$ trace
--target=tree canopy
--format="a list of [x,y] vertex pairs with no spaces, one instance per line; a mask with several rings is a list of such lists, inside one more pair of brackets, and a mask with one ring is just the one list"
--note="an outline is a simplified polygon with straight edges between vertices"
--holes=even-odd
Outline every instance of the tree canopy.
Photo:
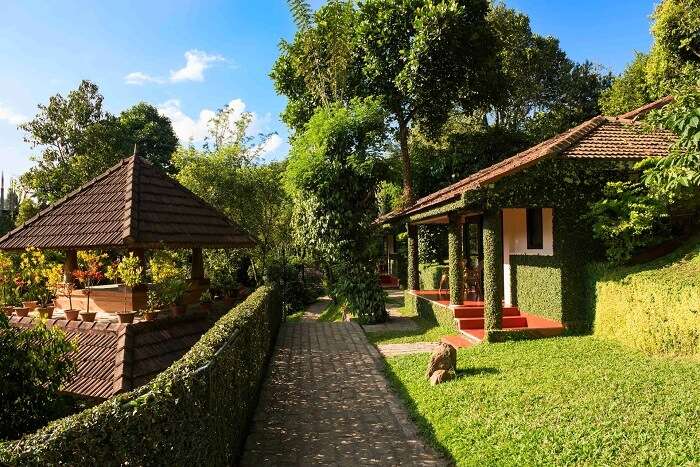
[[119,160],[132,154],[136,145],[137,153],[167,171],[172,172],[171,157],[178,143],[169,118],[160,115],[151,104],[140,103],[124,111],[117,117],[103,110],[103,98],[97,85],[84,79],[77,89],[72,91],[64,98],[60,93],[50,97],[48,103],[38,105],[39,111],[34,118],[19,127],[25,131],[25,141],[42,151],[39,155],[31,157],[35,165],[21,177],[21,184],[43,205],[53,202],[98,175]]

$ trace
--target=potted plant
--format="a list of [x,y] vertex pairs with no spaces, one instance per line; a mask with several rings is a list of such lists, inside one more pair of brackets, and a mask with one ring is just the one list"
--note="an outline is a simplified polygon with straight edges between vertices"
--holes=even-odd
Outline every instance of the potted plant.
[[211,311],[212,307],[213,300],[212,295],[209,289],[203,291],[200,297],[200,305],[201,309],[208,312]]
[[64,310],[65,319],[69,321],[74,321],[78,319],[79,310],[72,308],[72,297],[74,290],[74,284],[69,281],[67,282],[63,281],[64,277],[64,273],[63,269],[60,265],[56,265],[49,273],[51,277],[50,282],[55,286],[56,294],[67,298],[69,303],[69,308]]
[[62,269],[60,265],[56,265],[53,267],[44,267],[39,270],[35,276],[36,280],[36,294],[39,306],[36,309],[40,317],[46,319],[52,318],[57,287],[61,280],[62,273]]
[[130,252],[128,256],[123,257],[113,268],[110,268],[109,277],[114,280],[121,279],[124,290],[124,307],[123,311],[117,313],[120,323],[124,323],[128,324],[132,323],[137,312],[132,310],[127,310],[128,291],[137,285],[141,283],[141,279],[143,271],[138,257],[134,256],[133,252]]
[[46,284],[46,280],[45,267],[46,259],[43,253],[39,250],[33,247],[27,247],[20,257],[20,273],[23,283],[22,292],[22,306],[29,309],[31,311],[37,308],[40,300],[40,296],[44,295]]
[[147,293],[147,304],[146,309],[142,311],[142,316],[145,321],[152,321],[156,320],[162,309],[164,305],[162,301],[161,296],[158,291],[154,289],[150,289]]
[[98,282],[104,278],[104,275],[100,269],[101,267],[101,256],[93,253],[87,253],[83,255],[84,266],[73,272],[74,277],[84,288],[86,299],[86,310],[79,313],[82,320],[85,321],[90,322],[94,321],[96,314],[95,312],[90,312],[90,296],[92,291],[92,287]]
[[183,316],[186,312],[186,307],[183,301],[185,295],[188,287],[187,281],[180,277],[175,276],[170,278],[166,285],[166,294],[171,305],[171,311],[174,316]]
[[184,305],[183,300],[188,288],[188,284],[183,270],[177,266],[172,258],[168,257],[166,253],[155,256],[149,261],[153,286],[159,295],[162,302],[171,304],[171,310],[174,316],[179,316],[185,313],[186,309]]

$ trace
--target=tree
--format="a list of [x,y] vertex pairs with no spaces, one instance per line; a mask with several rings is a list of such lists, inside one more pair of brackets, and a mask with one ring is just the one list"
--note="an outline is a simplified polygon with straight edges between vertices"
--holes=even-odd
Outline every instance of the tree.
[[405,203],[411,203],[414,199],[409,144],[409,130],[412,122],[420,122],[428,131],[435,132],[442,127],[456,104],[466,111],[483,103],[494,51],[486,18],[488,3],[484,0],[449,0],[443,1],[421,0],[366,0],[360,4],[358,32],[360,53],[368,95],[381,97],[383,104],[391,113],[398,130],[398,139],[402,164],[403,192]]
[[511,132],[525,132],[533,144],[566,130],[600,113],[598,102],[600,94],[610,85],[612,78],[610,74],[603,74],[598,67],[589,62],[578,64],[567,57],[556,38],[540,36],[531,30],[529,17],[499,3],[490,9],[487,17],[496,42],[498,65],[493,78],[493,97],[488,108],[489,119],[496,126],[501,126]]
[[637,52],[635,56],[634,60],[628,65],[622,74],[615,78],[610,87],[601,94],[600,101],[601,108],[606,115],[619,115],[640,107],[652,101],[653,98],[648,91],[646,81],[646,69],[649,55]]
[[382,321],[386,318],[383,295],[374,267],[375,252],[369,247],[372,243],[372,222],[376,213],[375,189],[384,169],[383,157],[387,115],[377,99],[352,99],[348,107],[338,103],[317,110],[304,131],[296,136],[293,142],[284,181],[295,201],[297,231],[302,241],[332,268],[335,290],[362,323]]
[[132,154],[136,143],[140,155],[167,171],[171,171],[170,158],[177,145],[177,139],[168,118],[159,115],[156,109],[148,104],[140,103],[126,110],[116,117],[103,110],[103,98],[97,86],[89,81],[82,81],[78,88],[64,97],[60,94],[50,97],[47,105],[40,104],[38,114],[31,120],[19,126],[26,132],[25,141],[31,144],[33,148],[41,148],[41,155],[32,157],[35,165],[20,178],[22,184],[42,206],[54,201],[85,183],[123,158]]
[[[404,198],[407,203],[413,199],[411,163],[408,145],[410,127],[413,122],[422,122],[426,129],[438,129],[456,104],[468,110],[481,102],[493,56],[485,17],[488,6],[486,0],[366,0],[355,9],[353,1],[330,1],[314,14],[314,21],[299,31],[291,44],[282,42],[280,55],[271,74],[278,91],[290,97],[283,119],[296,130],[300,131],[316,109],[336,101],[347,103],[353,97],[380,96],[382,104],[390,113],[397,130],[402,164]],[[295,6],[292,11],[308,11]]]
[[284,163],[275,162],[264,164],[259,163],[258,157],[269,134],[258,141],[246,135],[251,119],[248,113],[234,121],[228,108],[222,108],[210,123],[212,146],[206,146],[200,150],[193,147],[181,148],[175,154],[173,162],[178,171],[177,180],[209,203],[219,209],[256,239],[256,245],[252,250],[256,273],[266,268],[277,250],[288,244],[286,234],[288,230],[290,211],[287,196],[282,186],[281,180],[284,169]]
[[60,329],[39,324],[31,328],[19,329],[11,326],[6,316],[0,314],[0,373],[3,377],[0,381],[0,439],[14,439],[27,432],[41,426],[58,415],[58,390],[74,373],[76,367],[67,355],[76,348]]
[[25,199],[21,201],[18,207],[18,211],[17,215],[15,219],[15,227],[18,227],[39,213],[39,209],[35,203],[29,198],[25,198]]

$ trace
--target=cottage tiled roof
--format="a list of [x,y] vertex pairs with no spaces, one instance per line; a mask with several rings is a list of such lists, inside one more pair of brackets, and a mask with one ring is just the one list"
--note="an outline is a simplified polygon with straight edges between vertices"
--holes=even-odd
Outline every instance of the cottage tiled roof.
[[[76,343],[77,350],[71,353],[71,358],[75,362],[77,371],[75,375],[61,390],[63,392],[96,399],[106,399],[117,393],[133,389],[145,384],[180,358],[194,345],[210,326],[209,317],[204,313],[198,312],[175,318],[166,318],[150,322],[141,322],[134,324],[122,324],[98,322],[71,321],[52,319],[47,321],[47,326],[58,327],[64,331],[69,339]],[[39,322],[39,318],[13,316],[10,321],[11,325],[25,328],[34,326]]]
[[506,176],[523,170],[543,160],[553,157],[591,159],[638,159],[666,155],[675,137],[671,132],[660,130],[649,132],[642,131],[641,126],[634,119],[669,102],[668,97],[626,114],[625,118],[597,116],[577,126],[513,156],[475,173],[457,182],[422,198],[406,209],[392,212],[378,218],[376,222],[387,222],[393,219],[421,212],[441,204],[455,200],[465,192],[487,186]]
[[28,246],[58,249],[86,248],[233,247],[248,247],[253,245],[253,239],[227,218],[152,164],[136,155],[122,161],[99,176],[42,211],[36,216],[0,239],[0,249],[22,249]]

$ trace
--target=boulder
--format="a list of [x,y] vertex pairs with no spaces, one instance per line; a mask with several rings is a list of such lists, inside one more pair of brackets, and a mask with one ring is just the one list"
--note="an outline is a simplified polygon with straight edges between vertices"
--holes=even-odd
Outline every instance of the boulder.
[[456,362],[457,354],[456,350],[452,345],[445,343],[440,343],[433,352],[426,372],[426,378],[430,379],[435,372],[439,370],[443,370],[454,373],[456,370]]
[[455,378],[455,372],[450,370],[437,370],[430,376],[430,381],[431,385],[435,385],[451,380]]

